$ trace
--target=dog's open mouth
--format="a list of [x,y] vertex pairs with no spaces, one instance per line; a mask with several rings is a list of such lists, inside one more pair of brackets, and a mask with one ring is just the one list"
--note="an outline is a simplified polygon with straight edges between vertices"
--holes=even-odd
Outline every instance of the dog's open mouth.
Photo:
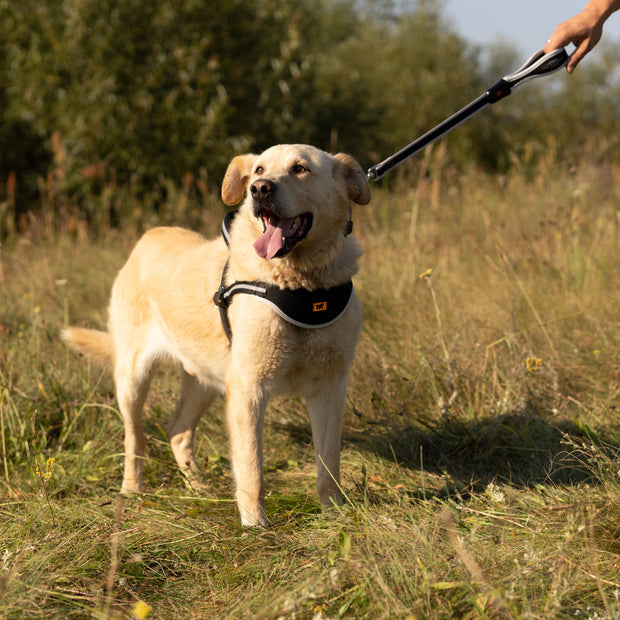
[[264,232],[254,244],[255,250],[260,257],[267,259],[284,256],[290,252],[296,244],[306,238],[312,225],[312,213],[305,213],[292,218],[281,217],[269,209],[263,208],[257,214],[262,223]]

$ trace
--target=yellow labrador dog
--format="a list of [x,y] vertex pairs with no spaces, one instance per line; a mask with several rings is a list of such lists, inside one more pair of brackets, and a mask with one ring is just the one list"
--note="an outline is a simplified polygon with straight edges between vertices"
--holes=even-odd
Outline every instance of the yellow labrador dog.
[[362,326],[361,304],[352,290],[351,277],[357,272],[360,249],[350,234],[351,203],[368,204],[371,193],[362,167],[346,154],[331,155],[308,145],[278,145],[259,155],[248,154],[235,157],[228,167],[221,190],[224,203],[233,206],[246,197],[220,239],[208,240],[197,233],[178,228],[154,228],[141,237],[112,287],[107,332],[71,327],[62,332],[64,340],[79,352],[112,363],[119,407],[124,420],[125,436],[124,492],[140,491],[145,450],[142,416],[152,366],[160,359],[178,360],[182,367],[182,397],[166,429],[177,464],[192,484],[199,472],[193,450],[193,436],[199,418],[218,394],[225,394],[238,508],[244,526],[269,526],[265,512],[262,445],[263,424],[267,402],[276,394],[298,395],[305,400],[311,424],[318,471],[317,489],[321,504],[341,503],[339,485],[340,437],[349,370]]

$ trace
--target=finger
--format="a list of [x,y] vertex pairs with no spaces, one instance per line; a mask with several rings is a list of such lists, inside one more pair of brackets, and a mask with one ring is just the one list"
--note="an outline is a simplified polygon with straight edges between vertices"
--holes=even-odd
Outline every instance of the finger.
[[602,32],[602,27],[594,28],[589,36],[583,37],[578,39],[574,39],[573,42],[576,47],[569,59],[567,66],[567,72],[572,73],[580,61],[594,48],[601,38]]
[[582,41],[573,52],[569,58],[567,64],[566,68],[568,73],[573,73],[575,69],[579,63],[587,53],[589,51],[589,47],[587,41]]
[[[558,47],[555,45],[555,41],[557,38],[555,32],[554,33],[547,41],[543,49],[544,53],[549,53]],[[557,28],[556,31],[557,33]]]
[[564,24],[560,24],[555,30],[551,36],[547,41],[543,49],[546,54],[557,49],[564,47],[570,43],[572,38],[569,29],[568,31]]
[[543,49],[543,51],[545,54],[550,53],[554,49],[552,45],[552,39],[548,39]]

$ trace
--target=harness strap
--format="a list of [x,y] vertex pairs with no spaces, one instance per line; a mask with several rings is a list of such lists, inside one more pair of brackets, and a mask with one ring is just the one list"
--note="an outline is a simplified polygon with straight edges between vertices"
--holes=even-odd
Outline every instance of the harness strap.
[[229,211],[225,216],[222,223],[222,234],[226,244],[229,248],[231,239],[230,234],[230,226],[236,215],[237,215],[238,211],[236,208],[235,210]]
[[223,328],[229,342],[232,342],[232,331],[227,310],[232,300],[232,296],[238,293],[244,293],[259,296],[265,296],[267,289],[258,283],[241,281],[236,282],[226,287],[225,280],[228,269],[228,260],[223,270],[219,289],[214,295],[213,300],[216,306],[218,307]]

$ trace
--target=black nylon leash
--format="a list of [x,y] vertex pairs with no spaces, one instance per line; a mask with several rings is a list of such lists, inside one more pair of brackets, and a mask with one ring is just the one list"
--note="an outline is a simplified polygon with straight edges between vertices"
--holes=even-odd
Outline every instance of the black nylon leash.
[[377,181],[387,173],[456,127],[475,114],[487,105],[492,104],[509,95],[515,87],[531,79],[554,73],[566,65],[569,56],[563,47],[546,54],[541,50],[530,57],[517,71],[502,78],[476,99],[448,118],[419,138],[393,155],[367,170],[367,179]]

